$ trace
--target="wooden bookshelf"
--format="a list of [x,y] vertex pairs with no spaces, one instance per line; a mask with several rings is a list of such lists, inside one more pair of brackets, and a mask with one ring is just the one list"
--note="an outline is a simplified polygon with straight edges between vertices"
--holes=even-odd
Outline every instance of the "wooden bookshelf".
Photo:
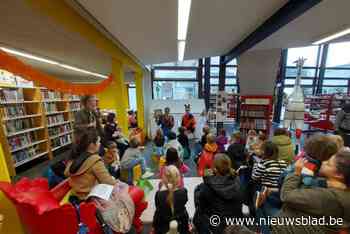
[[0,121],[2,124],[0,131],[0,139],[9,171],[11,176],[16,175],[16,168],[24,165],[36,159],[41,158],[53,159],[55,151],[71,145],[73,138],[73,129],[74,115],[76,111],[80,110],[80,97],[76,95],[72,95],[46,89],[42,87],[30,87],[0,86]]

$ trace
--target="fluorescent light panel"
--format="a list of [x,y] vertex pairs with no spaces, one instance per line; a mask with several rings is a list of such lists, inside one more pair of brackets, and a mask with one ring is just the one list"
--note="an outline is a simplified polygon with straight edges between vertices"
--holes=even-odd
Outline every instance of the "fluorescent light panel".
[[348,34],[350,34],[350,28],[346,28],[348,29],[343,30],[332,35],[324,38],[313,43],[312,44],[316,45],[323,44],[327,42],[338,38],[344,36]]
[[11,49],[4,47],[0,47],[0,49],[10,54],[11,54],[23,57],[41,62],[46,63],[64,68],[68,70],[79,72],[97,77],[104,78],[109,78],[105,75],[104,75],[97,73],[92,72],[82,69],[68,65],[51,60],[36,56],[26,53]]
[[191,0],[178,0],[178,40],[186,40],[187,34],[188,25],[191,6]]
[[186,41],[178,41],[178,61],[183,61],[184,57],[184,56]]

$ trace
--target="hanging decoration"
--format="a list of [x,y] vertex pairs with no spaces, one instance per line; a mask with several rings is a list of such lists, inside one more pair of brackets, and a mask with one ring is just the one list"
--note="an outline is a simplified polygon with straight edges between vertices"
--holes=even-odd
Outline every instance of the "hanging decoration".
[[49,89],[56,90],[62,92],[80,95],[95,94],[101,92],[110,85],[113,81],[113,77],[111,74],[108,78],[97,84],[76,84],[69,82],[61,80],[53,76],[48,75],[41,72],[24,63],[16,57],[10,55],[5,52],[0,50],[0,68],[8,71],[27,80],[37,82],[41,86],[45,87]]

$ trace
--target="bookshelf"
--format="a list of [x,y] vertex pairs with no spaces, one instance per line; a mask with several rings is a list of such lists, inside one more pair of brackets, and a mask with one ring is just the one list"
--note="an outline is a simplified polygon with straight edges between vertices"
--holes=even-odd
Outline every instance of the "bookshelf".
[[73,142],[73,131],[74,113],[80,109],[80,97],[51,90],[41,87],[19,87],[15,85],[9,86],[0,86],[0,120],[2,124],[0,131],[0,139],[11,176],[16,175],[16,169],[36,159],[41,158],[52,159],[58,150],[68,146]]
[[272,100],[273,100],[272,96],[241,96],[240,117],[240,130],[242,131],[244,136],[246,136],[248,131],[251,129],[258,131],[262,131],[269,135],[271,127],[272,121],[271,122],[272,116],[273,105]]

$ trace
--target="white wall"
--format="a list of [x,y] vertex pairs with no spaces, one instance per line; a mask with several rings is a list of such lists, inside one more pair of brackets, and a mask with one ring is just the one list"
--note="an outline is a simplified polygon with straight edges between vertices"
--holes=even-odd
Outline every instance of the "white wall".
[[152,100],[152,90],[151,73],[147,70],[145,68],[143,75],[144,73],[143,82],[143,86],[144,104],[144,119],[145,129],[147,129],[147,131],[150,127],[149,125],[150,121],[149,116],[150,108]]
[[238,59],[238,74],[240,85],[240,94],[245,95],[273,95],[274,88],[277,75],[279,67],[279,63],[281,54],[281,49],[273,49],[269,50],[261,50],[249,51],[241,55]]

